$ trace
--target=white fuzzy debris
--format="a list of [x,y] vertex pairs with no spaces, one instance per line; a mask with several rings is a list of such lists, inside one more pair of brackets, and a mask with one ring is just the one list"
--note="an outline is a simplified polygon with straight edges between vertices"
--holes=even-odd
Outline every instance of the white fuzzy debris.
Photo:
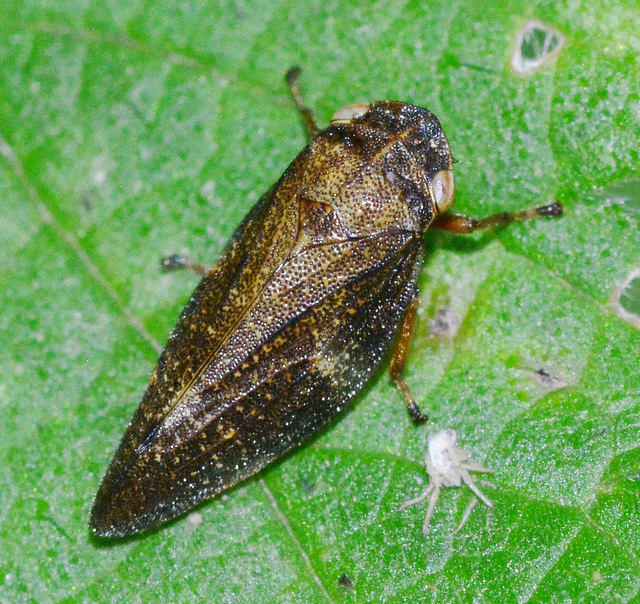
[[202,524],[203,518],[201,513],[197,512],[193,512],[187,516],[187,522],[190,528],[194,530],[198,528]]
[[[419,496],[404,503],[400,509],[423,501],[429,497],[429,505],[423,525],[423,534],[427,536],[432,515],[439,498],[442,487],[459,487],[464,482],[478,498],[491,508],[495,507],[492,503],[478,488],[469,472],[493,473],[493,470],[486,468],[465,463],[469,457],[469,453],[458,446],[458,437],[455,431],[449,429],[430,435],[428,439],[428,450],[425,460],[425,465],[430,481],[429,487]],[[467,520],[473,506],[465,512],[462,521],[455,531],[459,531]]]

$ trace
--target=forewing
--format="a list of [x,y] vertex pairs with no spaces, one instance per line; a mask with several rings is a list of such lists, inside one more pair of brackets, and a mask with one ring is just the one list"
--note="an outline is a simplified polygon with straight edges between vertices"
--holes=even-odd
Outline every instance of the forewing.
[[316,431],[348,405],[381,361],[414,295],[423,252],[421,240],[408,233],[392,233],[342,245],[352,246],[348,255],[332,246],[307,252],[327,253],[334,261],[322,271],[303,271],[290,262],[279,271],[252,310],[236,328],[232,337],[250,339],[255,320],[264,315],[275,295],[301,309],[272,329],[261,332],[269,334],[238,359],[234,342],[228,342],[187,395],[188,399],[164,425],[157,426],[147,443],[138,443],[127,470],[99,513],[113,534],[128,534],[167,521],[264,467]]
[[136,463],[138,450],[156,439],[155,435],[165,418],[181,405],[197,379],[226,341],[255,299],[260,295],[273,272],[284,262],[296,240],[299,219],[296,193],[299,187],[298,173],[306,160],[306,149],[292,163],[276,185],[258,201],[236,231],[218,263],[203,279],[189,301],[172,333],[151,377],[146,392],[129,425],[97,494],[90,522],[96,533],[107,536],[119,534],[120,528],[128,533],[131,527],[118,527],[110,516],[113,500],[119,491],[131,478],[131,469]]

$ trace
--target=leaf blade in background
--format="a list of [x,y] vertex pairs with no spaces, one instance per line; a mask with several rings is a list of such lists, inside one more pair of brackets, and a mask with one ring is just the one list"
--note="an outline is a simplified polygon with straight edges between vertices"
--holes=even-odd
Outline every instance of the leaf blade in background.
[[[639,423],[638,328],[614,315],[611,297],[640,260],[638,165],[640,143],[638,14],[634,2],[544,3],[525,9],[517,2],[312,2],[47,2],[8,2],[0,26],[0,257],[0,411],[0,601],[25,601],[333,601],[543,602],[562,599],[605,601],[638,598],[640,541],[637,479]],[[138,401],[162,344],[198,280],[189,274],[159,274],[159,258],[177,251],[213,263],[240,220],[304,145],[304,133],[281,76],[293,63],[303,66],[302,86],[322,125],[338,107],[390,97],[428,107],[440,117],[456,157],[457,211],[479,216],[560,199],[568,210],[560,221],[542,220],[468,238],[429,232],[417,329],[406,377],[434,424],[415,428],[384,372],[380,371],[349,414],[271,468],[199,508],[202,524],[180,519],[151,534],[110,546],[90,540],[87,523],[92,497]],[[471,496],[464,489],[444,491],[426,540],[420,533],[424,507],[398,508],[425,487],[423,459],[430,430],[454,427],[474,460],[497,470],[488,491],[496,510],[476,507],[461,533],[452,534]],[[566,41],[557,58],[530,76],[516,76],[508,66],[518,30],[532,17],[561,31]],[[456,328],[448,336],[434,334],[433,322],[444,309]]]

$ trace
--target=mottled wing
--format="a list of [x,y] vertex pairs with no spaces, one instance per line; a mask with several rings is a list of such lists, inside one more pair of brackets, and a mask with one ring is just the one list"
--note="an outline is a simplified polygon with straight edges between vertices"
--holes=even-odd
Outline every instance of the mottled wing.
[[[423,257],[422,241],[412,233],[396,231],[369,238],[313,247],[290,259],[272,276],[258,301],[252,306],[181,403],[144,440],[122,441],[127,453],[126,464],[121,462],[108,483],[108,492],[98,494],[92,525],[110,536],[129,534],[165,522],[257,471],[304,440],[346,407],[382,360],[416,290],[416,281]],[[268,335],[242,347],[257,334]],[[276,300],[283,309],[276,313]],[[260,324],[261,319],[276,325]]]
[[[276,185],[259,200],[239,226],[218,263],[203,279],[189,301],[173,331],[151,377],[145,394],[132,419],[96,496],[90,522],[97,535],[114,536],[133,532],[127,520],[115,518],[115,506],[120,502],[126,510],[127,484],[136,477],[132,475],[137,462],[137,452],[156,439],[156,433],[167,416],[181,408],[185,396],[241,320],[251,302],[260,295],[270,277],[289,255],[299,228],[299,211],[296,194],[299,188],[298,170],[306,163],[306,149],[292,163]],[[125,503],[118,499],[118,492],[124,488]]]

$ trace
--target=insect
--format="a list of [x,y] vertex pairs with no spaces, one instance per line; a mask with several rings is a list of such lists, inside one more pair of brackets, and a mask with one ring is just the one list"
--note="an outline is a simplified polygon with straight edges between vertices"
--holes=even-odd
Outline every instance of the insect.
[[392,101],[349,106],[336,112],[327,128],[319,131],[298,90],[296,67],[286,75],[311,140],[239,226],[217,264],[203,278],[183,312],[162,353],[147,388],[98,491],[89,522],[96,536],[119,537],[146,531],[176,517],[258,471],[299,444],[348,407],[396,340],[389,372],[402,393],[413,421],[425,420],[402,377],[417,306],[417,281],[424,255],[423,233],[430,227],[465,233],[532,217],[561,215],[562,205],[555,203],[515,214],[500,214],[479,220],[444,213],[452,203],[454,191],[453,163],[449,145],[438,119],[424,108]]
[[[452,430],[443,430],[429,436],[428,441],[428,449],[425,459],[425,465],[430,481],[429,487],[419,496],[404,503],[400,508],[401,510],[407,507],[423,501],[429,496],[429,503],[423,526],[423,535],[427,535],[434,510],[439,498],[442,487],[459,487],[463,482],[471,489],[473,493],[489,507],[494,508],[493,504],[481,491],[474,481],[469,472],[493,473],[493,470],[480,466],[466,464],[470,453],[458,446],[458,437],[456,432]],[[468,508],[463,515],[463,519],[455,532],[460,530],[468,518],[471,508]],[[473,505],[478,500],[472,500]]]

